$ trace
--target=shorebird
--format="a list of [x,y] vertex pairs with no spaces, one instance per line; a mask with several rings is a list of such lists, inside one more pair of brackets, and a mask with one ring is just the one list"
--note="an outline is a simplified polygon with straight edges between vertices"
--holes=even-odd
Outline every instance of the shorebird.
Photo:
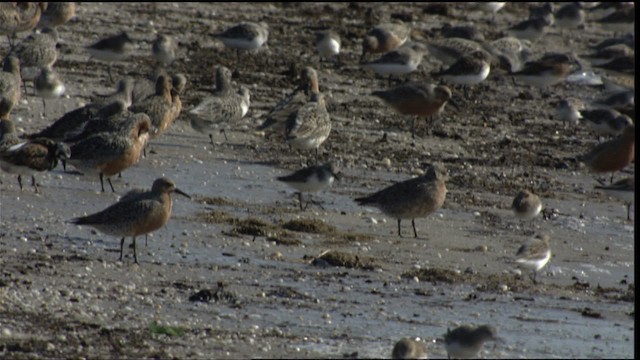
[[71,158],[67,161],[84,173],[93,174],[98,174],[101,182],[101,191],[104,192],[103,177],[107,177],[108,182],[113,192],[115,192],[110,178],[138,162],[149,137],[150,121],[148,116],[144,114],[134,114],[128,119],[118,132],[101,132],[80,140],[71,146]]
[[415,117],[429,117],[440,114],[443,111],[446,104],[451,98],[452,94],[449,88],[443,85],[437,85],[425,83],[409,83],[384,91],[375,91],[371,94],[378,97],[401,114],[415,116],[412,120],[412,138],[415,138]]
[[418,339],[408,338],[403,338],[396,343],[392,351],[392,359],[426,359],[427,355],[426,346],[424,342]]
[[172,87],[171,92],[172,102],[169,117],[170,119],[166,126],[169,127],[179,116],[181,112],[182,108],[182,102],[180,96],[183,92],[185,88],[187,83],[187,79],[185,75],[181,74],[176,74],[172,76]]
[[102,39],[91,45],[86,47],[86,49],[89,53],[91,58],[101,60],[109,63],[108,70],[110,81],[113,81],[111,62],[125,60],[129,55],[133,42],[126,32],[122,32],[119,34]]
[[595,189],[601,190],[610,196],[614,197],[623,201],[627,207],[627,220],[630,221],[630,210],[631,206],[635,200],[634,193],[635,195],[635,178],[633,177],[622,179],[608,186],[605,185],[595,186]]
[[261,23],[245,22],[234,26],[213,36],[223,42],[226,47],[236,49],[236,58],[238,58],[240,49],[248,51],[255,50],[263,46],[268,40],[269,32],[267,23]]
[[624,90],[620,91],[614,91],[604,95],[603,97],[593,102],[592,104],[597,107],[611,108],[621,112],[628,110],[635,109],[635,90]]
[[529,19],[538,18],[543,18],[550,26],[555,23],[555,19],[553,7],[552,3],[546,2],[538,5],[534,4],[529,7]]
[[[32,184],[37,194],[39,191],[35,178],[35,173],[53,170],[57,165],[59,160],[64,159],[68,159],[70,155],[70,150],[68,146],[63,143],[44,138],[39,138],[31,140],[21,141],[12,145],[7,147],[3,146],[0,152],[0,169],[8,173],[17,174],[21,192],[23,190],[22,179],[22,175],[31,176],[32,180]],[[2,120],[3,134],[2,142],[8,144],[15,141],[10,138],[15,135],[15,130],[9,120]]]
[[0,120],[8,119],[11,111],[15,105],[20,101],[21,93],[20,85],[21,87],[20,63],[19,58],[12,56],[8,56],[4,61],[3,66],[3,70],[0,74]]
[[595,147],[588,153],[582,156],[578,157],[578,160],[586,164],[590,171],[594,173],[606,173],[611,172],[611,177],[610,182],[612,182],[614,172],[621,170],[628,166],[634,158],[635,132],[635,126],[632,124],[625,128],[621,136],[609,141],[600,144]]
[[434,57],[445,65],[450,66],[463,56],[476,51],[484,51],[483,46],[476,42],[471,40],[461,38],[457,38],[447,38],[427,43],[427,49],[430,55]]
[[551,24],[547,18],[541,17],[535,17],[523,21],[507,29],[506,32],[509,36],[515,37],[519,39],[523,39],[528,40],[533,42],[539,39],[545,35],[548,29]]
[[139,78],[135,78],[132,93],[132,103],[134,104],[146,98],[155,94],[156,92],[156,87],[157,79],[162,75],[168,77],[170,76],[165,69],[161,66],[157,65],[150,74],[144,77]]
[[156,80],[156,91],[155,95],[150,96],[139,102],[133,104],[129,109],[132,113],[144,113],[148,115],[151,121],[151,130],[150,134],[151,138],[155,138],[164,132],[172,122],[172,97],[171,93],[172,85],[172,81],[170,77],[162,75]]
[[360,60],[361,64],[365,59],[368,53],[386,53],[395,49],[401,46],[409,39],[410,33],[410,28],[402,23],[397,22],[395,23],[386,23],[378,25],[369,30],[363,39],[362,50],[362,54]]
[[417,70],[427,49],[425,45],[417,42],[410,43],[407,43],[396,49],[387,53],[375,60],[364,64],[363,66],[368,69],[372,70],[382,76],[389,75],[403,75]]
[[74,143],[82,140],[101,132],[117,132],[127,126],[126,121],[132,114],[128,111],[125,103],[121,100],[116,100],[111,103],[100,107],[98,111],[87,119],[80,132],[76,135],[64,138],[64,141],[68,143]]
[[[511,36],[506,36],[485,44],[485,48],[497,59],[499,60],[496,64],[492,63],[492,66],[499,65],[508,72],[515,72],[520,70],[522,66],[529,58],[531,52],[528,46],[530,42],[526,40],[521,40]],[[500,63],[503,58],[507,62]]]
[[617,11],[627,7],[634,8],[634,3],[612,2],[600,2],[599,4],[589,9],[589,18],[593,20],[599,20],[604,18],[616,12]]
[[307,206],[303,206],[302,193],[305,192],[317,192],[331,186],[335,180],[339,180],[339,176],[335,172],[332,163],[326,163],[326,164],[307,167],[299,170],[287,176],[278,177],[277,180],[281,181],[298,190],[298,194],[300,210],[304,211],[311,200],[308,201]]
[[555,110],[555,118],[563,122],[563,128],[568,123],[576,129],[580,121],[583,117],[581,113],[585,105],[578,101],[570,101],[566,99],[561,99],[557,104]]
[[316,159],[316,165],[318,162],[318,148],[328,137],[331,131],[331,119],[326,107],[324,96],[322,93],[315,93],[311,95],[309,102],[290,115],[287,120],[285,126],[285,139],[292,148],[304,150],[315,149]]
[[624,129],[628,126],[632,125],[633,123],[632,119],[626,115],[622,114],[616,110],[612,109],[602,108],[598,109],[582,110],[583,121],[587,122],[594,131],[600,135],[604,135],[617,136],[623,133]]
[[551,252],[549,243],[551,238],[547,235],[540,235],[538,234],[521,245],[516,254],[516,263],[521,267],[532,270],[531,278],[534,284],[537,284],[536,277],[537,272],[543,268],[547,264],[551,257]]
[[449,358],[462,359],[477,357],[484,343],[491,340],[495,341],[498,340],[495,327],[488,325],[484,325],[477,327],[463,325],[451,331],[448,329],[444,337],[445,347]]
[[284,134],[285,125],[290,115],[306,104],[309,100],[312,94],[319,93],[318,76],[316,70],[310,67],[306,67],[301,70],[299,82],[298,86],[288,95],[275,105],[273,109],[268,114],[265,121],[256,129],[260,131],[268,129],[275,132]]
[[581,56],[581,58],[588,60],[592,66],[597,66],[606,64],[610,62],[616,58],[621,57],[630,56],[634,54],[634,50],[627,45],[622,43],[618,43],[605,47],[600,48],[590,54],[586,54]]
[[0,35],[5,35],[6,33],[11,49],[14,46],[13,39],[16,33],[31,30],[37,25],[40,20],[43,11],[46,5],[44,2],[5,2],[0,4]]
[[91,98],[91,103],[97,105],[105,105],[113,102],[117,100],[122,100],[127,107],[132,105],[133,101],[133,97],[134,79],[130,77],[126,77],[118,81],[116,85],[116,90],[110,93],[106,94],[94,94]]
[[542,208],[542,204],[540,198],[536,195],[527,190],[522,190],[517,194],[512,203],[511,209],[513,210],[515,216],[521,219],[529,220],[534,218],[541,212]]
[[238,121],[246,115],[250,106],[250,92],[244,85],[238,92],[220,96],[214,96],[205,98],[194,108],[189,113],[191,126],[197,131],[208,134],[212,145],[214,145],[212,131],[213,127],[219,124],[224,125],[221,131],[224,135],[227,142],[228,140],[224,126]]
[[341,45],[341,40],[339,35],[336,31],[332,30],[326,30],[324,31],[320,31],[315,33],[315,41],[314,41],[316,49],[319,53],[320,57],[328,59],[334,57],[339,61],[339,57]]
[[[232,73],[226,66],[218,66],[216,70],[216,88],[211,96],[202,99],[199,105],[189,111],[190,123],[193,129],[200,132],[209,132],[210,144],[214,144],[211,131],[215,125],[240,120],[248,111],[250,104],[250,95],[248,89],[244,88],[241,92],[233,92],[231,79]],[[225,141],[228,140],[224,127],[221,131],[225,137]]]
[[555,13],[554,17],[555,21],[555,25],[561,28],[566,29],[574,29],[578,27],[584,23],[586,16],[586,14],[579,2],[572,2],[574,3],[567,4],[563,6]]
[[633,52],[632,54],[620,56],[614,58],[609,61],[602,63],[598,65],[593,65],[593,66],[618,72],[631,74],[635,74],[635,55]]
[[452,26],[448,23],[445,23],[440,30],[442,37],[447,38],[461,38],[477,42],[484,42],[485,40],[484,36],[480,30],[476,27],[471,25],[467,26]]
[[43,13],[37,26],[39,28],[52,27],[56,27],[64,24],[68,21],[75,16],[76,7],[75,2],[48,2],[46,9]]
[[447,69],[433,74],[435,76],[440,77],[449,83],[463,85],[465,90],[465,97],[468,99],[467,86],[478,84],[486,79],[490,71],[490,64],[485,52],[481,51],[475,51],[462,57]]
[[162,34],[158,34],[156,38],[152,44],[152,55],[161,65],[165,67],[169,65],[175,60],[177,48],[177,44],[173,38],[167,35]]
[[43,114],[46,114],[46,99],[56,99],[62,96],[66,89],[64,84],[59,75],[49,66],[43,68],[38,76],[34,81],[35,90],[37,95],[42,98],[43,104]]
[[542,88],[554,85],[563,82],[569,74],[569,65],[573,62],[577,62],[572,57],[564,54],[551,53],[546,55],[539,60],[525,63],[524,67],[519,71],[511,73],[514,78],[528,85]]
[[595,45],[591,46],[594,50],[601,50],[608,47],[615,45],[622,44],[626,45],[632,49],[635,49],[635,36],[633,32],[631,33],[627,33],[619,37],[608,38],[603,40]]
[[609,15],[598,20],[598,22],[604,29],[618,33],[634,33],[635,29],[635,6],[629,7],[624,7],[614,12]]
[[422,176],[397,183],[365,197],[357,198],[354,200],[360,205],[370,205],[378,208],[386,215],[397,219],[398,227],[398,236],[402,237],[400,226],[402,219],[411,219],[415,237],[418,237],[415,225],[415,218],[426,217],[440,208],[444,203],[447,191],[445,184],[445,175],[442,170],[438,169],[434,166],[429,166],[425,174]]
[[[44,28],[39,34],[35,33],[24,39],[21,43],[17,44],[10,54],[16,56],[20,61],[21,76],[23,84],[27,81],[34,81],[36,77],[40,74],[42,68],[47,66],[51,67],[56,62],[58,54],[56,46],[59,39],[57,30],[50,28]],[[26,84],[25,86],[25,94],[26,92]]]
[[97,213],[82,217],[75,218],[69,221],[77,225],[88,225],[108,235],[122,237],[120,244],[120,261],[122,261],[125,236],[133,237],[134,261],[138,265],[135,240],[137,236],[150,233],[161,228],[168,222],[171,215],[172,205],[171,193],[175,192],[190,199],[189,195],[177,188],[172,180],[165,178],[159,178],[154,181],[150,191],[138,193],[120,201]]

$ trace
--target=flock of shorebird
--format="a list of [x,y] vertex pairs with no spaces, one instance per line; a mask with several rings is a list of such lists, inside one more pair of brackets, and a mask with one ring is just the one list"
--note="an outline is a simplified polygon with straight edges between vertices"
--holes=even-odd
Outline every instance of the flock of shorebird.
[[[27,81],[33,82],[34,94],[42,98],[46,114],[46,100],[64,95],[65,86],[53,67],[57,59],[58,28],[75,15],[75,3],[2,3],[0,7],[0,35],[7,35],[10,46],[0,73],[0,168],[7,173],[16,174],[22,191],[22,175],[31,176],[35,192],[39,191],[33,174],[69,163],[84,174],[98,174],[103,192],[105,176],[113,192],[111,178],[139,161],[149,141],[165,133],[182,112],[181,95],[188,81],[184,74],[170,75],[164,70],[176,60],[178,44],[170,35],[159,34],[152,45],[152,54],[159,65],[151,79],[121,79],[113,93],[94,97],[90,104],[69,112],[38,133],[19,136],[10,118],[12,108],[18,105]],[[413,82],[370,93],[398,112],[412,117],[411,134],[415,138],[416,118],[429,119],[442,113],[447,103],[457,107],[451,88],[462,85],[465,99],[469,97],[469,88],[486,80],[493,69],[504,71],[519,83],[543,89],[547,89],[566,80],[575,64],[581,69],[585,60],[593,66],[629,74],[634,74],[634,5],[626,3],[603,3],[588,8],[580,3],[565,4],[555,11],[550,3],[531,7],[529,18],[505,30],[507,36],[489,42],[472,27],[445,27],[442,32],[448,37],[426,43],[412,40],[412,28],[401,22],[384,23],[374,27],[363,37],[360,61],[363,68],[392,79],[417,70],[426,53],[444,64],[443,70],[431,74],[442,83]],[[330,186],[339,176],[332,163],[318,164],[318,150],[331,134],[331,120],[315,69],[307,66],[301,70],[299,86],[273,107],[257,130],[279,135],[294,149],[315,151],[315,164],[278,179],[298,191],[300,209],[304,211],[302,193],[318,192]],[[556,117],[565,124],[588,123],[600,136],[615,136],[579,158],[593,173],[614,173],[627,167],[634,159],[635,127],[632,118],[635,114],[634,89],[608,81],[610,91],[587,110],[581,100],[563,99],[557,103]],[[102,212],[70,220],[74,224],[91,226],[106,234],[121,237],[121,261],[125,237],[132,236],[136,264],[135,237],[158,230],[168,222],[171,212],[171,192],[190,197],[177,188],[171,179],[158,178],[149,191],[133,190]],[[402,236],[400,221],[411,219],[414,237],[418,237],[414,219],[431,215],[443,205],[446,195],[446,172],[440,165],[429,165],[422,176],[394,184],[375,193],[354,199],[358,204],[377,207],[388,216],[397,219],[398,235]],[[213,132],[221,125],[226,140],[226,130],[249,112],[251,95],[247,87],[233,88],[230,69],[220,65],[216,70],[216,90],[188,111],[187,116],[193,129],[208,135],[213,145]],[[588,20],[596,20],[604,29],[627,34],[606,40],[594,47],[594,53],[579,57],[572,53],[547,53],[533,61],[527,43],[542,39],[552,25],[564,31],[575,31]],[[269,39],[269,26],[265,23],[243,22],[213,36],[235,52],[240,62],[243,52],[259,50]],[[446,333],[445,342],[449,355],[460,358],[476,356],[484,341],[497,339],[495,328],[485,325],[477,328],[461,327]],[[126,60],[134,43],[125,31],[85,47],[90,58],[110,63]],[[538,234],[520,247],[516,255],[518,265],[532,270],[532,280],[551,258],[549,236]],[[341,64],[341,37],[335,30],[329,29],[315,33],[315,46],[320,57]],[[532,219],[542,211],[540,197],[524,189],[513,200],[512,208],[517,218]],[[596,187],[625,200],[629,220],[635,185],[634,178],[625,178],[615,183]],[[411,339],[402,339],[393,350],[393,358],[424,357],[423,344]],[[493,16],[505,6],[504,1],[468,5]],[[15,34],[34,29],[39,29],[18,43]]]

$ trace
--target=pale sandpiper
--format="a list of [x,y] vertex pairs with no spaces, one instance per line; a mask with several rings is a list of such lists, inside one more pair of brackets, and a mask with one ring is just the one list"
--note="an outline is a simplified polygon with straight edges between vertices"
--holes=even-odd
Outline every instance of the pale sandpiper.
[[315,33],[315,39],[314,43],[320,57],[327,59],[334,57],[339,61],[339,57],[341,45],[341,39],[339,35],[336,31],[330,29],[330,30],[319,31]]
[[445,65],[449,66],[456,62],[461,57],[475,51],[485,51],[482,45],[474,41],[461,38],[446,38],[427,43],[427,48],[430,56],[434,57]]
[[225,129],[226,126],[238,122],[248,113],[250,105],[250,93],[247,87],[242,86],[240,90],[236,93],[231,93],[220,96],[212,96],[202,99],[196,107],[189,111],[191,126],[197,131],[203,133],[208,133],[212,145],[214,144],[212,132],[214,127],[221,125],[222,127],[221,131],[224,135],[226,141],[228,141]]
[[134,262],[138,263],[137,259],[135,237],[150,233],[161,228],[168,222],[171,215],[172,205],[171,193],[175,192],[188,198],[191,197],[176,187],[174,182],[167,178],[158,178],[153,183],[151,190],[131,196],[127,199],[121,200],[98,213],[70,220],[71,223],[78,225],[88,225],[108,235],[122,237],[120,245],[120,261],[122,261],[125,237],[129,236],[133,238]]
[[171,37],[165,34],[158,34],[156,38],[152,44],[152,54],[155,59],[163,66],[168,66],[175,60],[176,56],[177,46],[177,42]]
[[258,23],[248,22],[244,22],[229,28],[223,32],[214,35],[214,37],[223,42],[226,47],[236,49],[236,58],[238,58],[240,50],[250,51],[259,49],[261,47],[268,41],[269,31],[268,25],[264,22]]
[[34,81],[35,90],[37,95],[42,98],[43,106],[43,115],[46,116],[46,99],[59,99],[65,92],[66,88],[61,78],[50,66],[45,66],[41,71]]
[[368,31],[363,40],[362,47],[362,54],[360,60],[361,64],[366,58],[367,54],[374,53],[386,53],[395,49],[401,46],[409,39],[411,29],[405,24],[398,22],[386,23],[377,25]]
[[110,81],[113,81],[111,62],[117,62],[126,60],[130,54],[133,44],[132,40],[127,33],[123,31],[119,34],[102,39],[85,48],[89,53],[91,58],[94,58],[103,61],[108,62],[108,72]]
[[594,109],[585,110],[581,111],[583,119],[598,135],[611,136],[617,136],[623,133],[624,129],[628,126],[632,125],[633,123],[632,119],[626,115],[622,114],[616,110],[604,108]]
[[528,190],[522,190],[517,194],[513,200],[511,207],[513,211],[515,216],[521,219],[529,220],[534,218],[541,212],[542,208],[542,203],[539,197]]
[[534,284],[537,284],[536,279],[536,274],[547,264],[551,257],[550,238],[548,235],[543,235],[537,234],[536,236],[528,240],[522,245],[519,248],[516,254],[516,262],[518,266],[532,270],[531,277]]
[[467,55],[462,56],[459,60],[445,70],[431,74],[437,77],[441,77],[445,82],[464,86],[465,92],[465,97],[468,97],[467,90],[467,86],[479,84],[487,78],[491,67],[485,51],[475,51]]
[[542,17],[535,17],[523,21],[507,29],[506,32],[508,34],[519,39],[529,40],[533,42],[539,39],[545,35],[549,28],[550,24],[548,20]]
[[584,109],[584,104],[581,102],[576,100],[562,99],[556,104],[554,117],[558,120],[562,121],[564,128],[568,124],[573,126],[575,130],[583,117],[580,111]]
[[64,24],[74,17],[76,12],[76,6],[75,2],[48,2],[46,9],[43,13],[37,26],[39,28],[52,27],[56,27]]
[[416,71],[421,62],[423,57],[427,50],[426,45],[416,42],[410,42],[392,51],[387,53],[375,60],[362,65],[366,68],[374,71],[380,75],[384,76],[389,75],[401,75],[410,73]]
[[278,177],[277,180],[284,182],[298,191],[298,194],[300,210],[304,211],[311,200],[308,201],[307,206],[303,206],[302,192],[306,192],[309,193],[321,191],[332,185],[335,180],[339,180],[339,176],[335,173],[334,168],[332,163],[325,163],[327,164],[306,167],[286,176]]
[[525,63],[524,67],[519,71],[511,73],[514,78],[528,85],[540,88],[544,88],[550,86],[563,82],[568,76],[570,68],[570,64],[577,62],[573,56],[564,54],[551,53],[538,60]]

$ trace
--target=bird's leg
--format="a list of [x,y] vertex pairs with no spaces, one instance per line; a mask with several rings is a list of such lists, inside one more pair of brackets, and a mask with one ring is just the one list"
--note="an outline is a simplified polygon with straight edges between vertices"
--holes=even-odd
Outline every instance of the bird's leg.
[[136,249],[136,240],[134,235],[133,239],[133,243],[134,257],[134,261],[137,265],[138,263]]
[[415,219],[412,219],[412,224],[414,232],[414,237],[417,238],[418,238],[418,237],[415,224]]
[[109,62],[108,69],[109,80],[112,84],[113,83],[112,72],[112,66]]
[[122,261],[123,259],[123,251],[125,238],[123,237],[121,240],[120,252],[120,256],[119,261]]
[[39,191],[34,175],[32,175],[32,185],[34,188],[35,189],[35,193],[39,193]]
[[110,177],[107,178],[107,179],[110,186],[112,190],[112,192],[115,192],[114,188],[110,179]]
[[44,97],[42,98],[43,106],[43,116],[46,116],[46,101]]
[[104,192],[103,177],[103,173],[100,173],[99,176],[101,184],[101,191]]
[[415,126],[416,120],[414,116],[412,119],[411,132],[412,130],[412,139],[415,139]]
[[212,134],[209,134],[210,141],[213,146],[214,144],[213,138]]
[[402,237],[401,230],[401,219],[399,218],[397,219],[398,229],[398,236],[401,237]]
[[319,157],[319,153],[318,148],[315,149],[316,157],[316,161],[315,165],[318,165]]
[[630,214],[631,203],[630,201],[627,205],[627,220],[630,221],[631,221]]
[[145,234],[145,247],[148,246],[148,234]]
[[22,190],[23,192],[23,187],[22,182],[21,175],[18,175],[18,180],[21,192]]
[[299,202],[300,210],[303,211],[305,210],[305,207],[303,207],[302,192],[298,192]]
[[534,285],[537,285],[536,277],[537,273],[535,270],[532,273],[531,279],[532,279]]

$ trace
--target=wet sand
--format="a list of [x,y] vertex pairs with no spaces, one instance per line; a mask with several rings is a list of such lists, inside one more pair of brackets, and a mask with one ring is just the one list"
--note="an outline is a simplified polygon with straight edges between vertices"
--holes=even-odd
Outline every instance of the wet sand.
[[[416,140],[412,141],[408,121],[368,93],[390,87],[387,80],[359,68],[360,42],[367,29],[389,14],[411,20],[415,29],[438,29],[445,22],[478,24],[487,40],[499,37],[499,30],[527,16],[526,4],[509,4],[496,15],[496,25],[458,6],[449,9],[450,18],[423,12],[426,4],[80,4],[77,18],[61,28],[61,55],[55,67],[65,80],[68,97],[47,102],[48,115],[42,116],[42,101],[28,94],[11,115],[21,132],[34,132],[88,100],[90,94],[111,89],[106,64],[90,60],[81,46],[126,29],[138,44],[130,60],[113,65],[114,74],[143,76],[151,72],[150,48],[156,31],[174,36],[180,43],[180,59],[168,70],[183,73],[190,79],[182,101],[187,111],[213,88],[214,66],[220,63],[234,70],[234,81],[251,89],[250,116],[231,126],[226,143],[222,134],[214,134],[215,145],[203,134],[193,131],[184,115],[165,134],[151,142],[145,159],[112,181],[117,193],[100,193],[98,178],[63,173],[61,168],[36,176],[42,193],[36,195],[29,185],[21,193],[15,176],[2,173],[0,188],[0,330],[0,355],[9,358],[95,357],[226,358],[267,357],[389,357],[395,341],[407,336],[426,338],[430,358],[447,357],[440,340],[447,329],[465,323],[495,325],[504,343],[486,344],[483,357],[633,357],[634,344],[634,223],[626,221],[625,206],[592,188],[598,182],[574,160],[598,143],[596,137],[583,127],[575,133],[551,118],[552,102],[568,95],[587,100],[596,98],[600,89],[567,83],[542,91],[513,83],[497,73],[471,91],[471,99],[463,99],[461,88],[453,91],[461,110],[448,107],[430,129],[420,120]],[[330,190],[312,195],[320,204],[300,212],[294,191],[275,179],[314,160],[313,154],[289,150],[285,143],[252,132],[269,109],[295,85],[294,72],[307,65],[317,68],[334,128],[321,150],[321,161],[334,160],[343,177]],[[141,236],[137,242],[139,266],[133,263],[131,248],[125,247],[125,261],[118,263],[119,239],[67,223],[69,219],[102,210],[131,188],[148,188],[159,175],[172,178],[193,200],[175,195],[170,223],[150,236],[146,248]],[[449,170],[448,193],[443,208],[428,218],[415,220],[421,238],[397,237],[396,222],[375,209],[357,206],[352,199],[409,178],[435,161]],[[241,54],[241,62],[210,35],[242,20],[265,21],[270,25],[269,47],[255,54]],[[539,285],[513,271],[515,251],[534,232],[550,234],[553,257],[538,276]],[[564,38],[556,28],[532,47],[534,58],[547,51],[587,52],[587,45],[613,35],[588,22],[586,31],[567,32]],[[319,61],[312,44],[314,30],[331,25],[343,36],[343,66]],[[541,196],[547,215],[530,223],[516,220],[509,209],[513,196],[524,187]],[[441,65],[427,56],[412,80],[424,79]],[[403,234],[411,234],[410,221],[403,221]],[[379,142],[386,131],[389,141]]]

